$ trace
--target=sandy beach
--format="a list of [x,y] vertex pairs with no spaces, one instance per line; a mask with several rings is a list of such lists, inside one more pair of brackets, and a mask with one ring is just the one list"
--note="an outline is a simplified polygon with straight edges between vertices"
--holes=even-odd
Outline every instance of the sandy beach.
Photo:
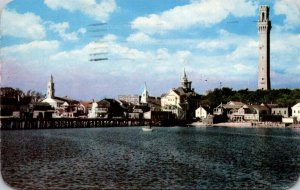
[[253,122],[255,123],[249,122],[227,122],[212,124],[207,124],[200,122],[195,122],[191,124],[190,125],[190,126],[199,127],[204,127],[219,126],[230,127],[234,127],[249,128],[247,127],[256,128],[293,128],[300,128],[300,124],[294,124],[287,126],[286,127],[284,123],[265,122],[258,122],[260,123]]

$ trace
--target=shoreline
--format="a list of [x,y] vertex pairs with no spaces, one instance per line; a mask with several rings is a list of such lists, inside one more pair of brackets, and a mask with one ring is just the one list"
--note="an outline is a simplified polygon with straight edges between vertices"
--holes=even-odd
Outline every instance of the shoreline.
[[200,122],[194,122],[190,124],[188,124],[189,126],[198,127],[224,127],[243,128],[300,128],[300,124],[292,124],[287,126],[283,123],[267,122],[227,122],[212,124],[207,124]]

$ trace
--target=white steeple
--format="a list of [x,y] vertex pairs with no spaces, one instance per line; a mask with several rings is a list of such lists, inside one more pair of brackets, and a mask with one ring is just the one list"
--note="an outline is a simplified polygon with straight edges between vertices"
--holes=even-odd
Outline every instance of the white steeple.
[[53,76],[51,75],[48,83],[47,94],[47,98],[51,98],[50,99],[55,97],[55,91],[54,87]]
[[143,94],[142,92],[141,99],[141,103],[148,103],[148,100],[149,94],[147,90],[146,82],[145,81],[144,87]]

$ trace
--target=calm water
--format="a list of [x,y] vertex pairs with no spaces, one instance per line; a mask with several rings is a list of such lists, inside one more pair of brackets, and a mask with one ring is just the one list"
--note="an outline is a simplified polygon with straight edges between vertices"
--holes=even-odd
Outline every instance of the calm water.
[[192,128],[174,127],[170,128],[164,127],[157,128],[152,132],[143,132],[139,127],[129,127],[127,128],[107,128],[73,129],[32,130],[12,131],[1,131],[1,170],[4,180],[14,188],[25,189],[138,189],[234,189],[286,189],[293,186],[300,174],[300,130],[282,129],[249,129],[227,128]]

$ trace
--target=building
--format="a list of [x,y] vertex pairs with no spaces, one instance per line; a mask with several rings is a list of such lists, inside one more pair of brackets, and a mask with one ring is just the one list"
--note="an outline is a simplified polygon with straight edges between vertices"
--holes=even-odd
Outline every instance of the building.
[[55,96],[55,89],[53,77],[51,74],[47,87],[47,95],[46,99],[43,100],[42,103],[46,103],[50,105],[55,111],[53,117],[75,117],[84,116],[86,111],[85,112],[85,108],[79,101],[71,99],[67,97],[59,97]]
[[59,99],[55,97],[55,91],[53,77],[51,74],[49,81],[48,80],[47,91],[47,95],[46,99],[45,99],[41,102],[46,103],[47,103],[52,107],[55,109],[56,109],[61,106],[64,102],[64,101]]
[[97,102],[97,108],[96,113],[97,111],[97,117],[104,118],[124,118],[125,116],[124,109],[123,109],[118,101],[113,99],[107,99],[107,98]]
[[258,89],[263,90],[270,90],[271,88],[270,75],[270,38],[271,22],[269,19],[269,6],[263,5],[262,4],[259,8],[259,19],[258,23],[259,43],[259,47],[258,52],[259,58],[258,79]]
[[195,111],[195,117],[197,118],[204,119],[208,117],[209,113],[209,109],[208,107],[204,107],[200,105]]
[[168,93],[163,94],[161,97],[161,107],[163,111],[168,111],[173,113],[176,115],[177,119],[182,120],[191,119],[195,117],[195,110],[199,107],[201,99],[201,96],[195,92],[193,88],[191,88],[191,84],[192,82],[188,80],[185,70],[184,70],[180,81],[181,85],[181,87],[171,89]]
[[263,105],[246,105],[246,104],[239,108],[238,111],[233,113],[230,118],[231,118],[232,121],[262,121],[264,116],[269,115],[269,108],[266,106],[262,104]]
[[287,107],[281,108],[283,107],[273,107],[275,108],[271,108],[271,114],[274,115],[280,115],[284,117],[284,118],[288,118],[290,115],[290,109]]
[[119,95],[118,98],[118,100],[127,102],[128,103],[135,105],[138,105],[140,102],[140,96],[138,95]]
[[132,112],[128,113],[128,118],[133,119],[143,119],[144,115],[144,113],[150,111],[150,107],[147,105],[135,105],[132,110]]
[[238,110],[244,106],[245,104],[243,102],[235,101],[230,101],[225,104],[221,104],[215,108],[214,109],[213,114],[216,115],[226,115],[231,121],[233,116],[233,115],[238,112]]
[[144,85],[144,89],[141,96],[141,100],[140,103],[143,104],[147,104],[148,103],[149,93],[147,89],[146,82]]
[[298,103],[293,106],[292,107],[292,117],[296,117],[298,122],[300,122],[300,103]]

